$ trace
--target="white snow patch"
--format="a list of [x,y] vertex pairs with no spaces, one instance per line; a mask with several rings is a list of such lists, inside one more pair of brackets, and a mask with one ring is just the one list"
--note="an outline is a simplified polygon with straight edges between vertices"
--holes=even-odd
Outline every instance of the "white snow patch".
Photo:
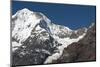
[[49,24],[50,29],[53,35],[63,34],[67,33],[65,34],[71,34],[72,30],[67,27],[55,24],[51,23],[53,24]]
[[42,53],[43,52],[50,55],[51,54],[48,50],[42,49]]
[[19,48],[17,47],[19,47],[23,44],[19,43],[18,43],[14,41],[13,43],[12,41],[12,50],[13,52]]
[[51,54],[48,50],[44,49],[35,49],[36,52],[42,52],[50,55]]

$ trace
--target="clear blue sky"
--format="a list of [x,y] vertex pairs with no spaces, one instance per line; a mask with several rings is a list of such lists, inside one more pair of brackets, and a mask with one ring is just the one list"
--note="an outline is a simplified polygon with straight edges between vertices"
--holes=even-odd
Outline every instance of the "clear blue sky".
[[13,1],[12,4],[12,14],[14,14],[19,10],[23,9],[24,8],[28,8],[30,10],[37,12],[42,12],[44,14],[54,23],[66,26],[72,29],[77,29],[83,27],[88,27],[92,22],[96,22],[96,6],[81,5],[64,4],[54,4],[46,3],[32,2]]

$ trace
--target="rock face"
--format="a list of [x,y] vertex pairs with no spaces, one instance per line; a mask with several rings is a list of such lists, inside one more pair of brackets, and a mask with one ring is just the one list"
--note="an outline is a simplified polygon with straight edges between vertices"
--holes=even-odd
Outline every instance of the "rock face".
[[53,61],[53,63],[60,63],[73,62],[71,63],[75,62],[79,62],[92,61],[96,61],[96,28],[95,24],[89,28],[86,35],[85,34],[84,38],[79,41],[80,42],[70,44],[67,48],[65,48],[62,55],[57,61]]

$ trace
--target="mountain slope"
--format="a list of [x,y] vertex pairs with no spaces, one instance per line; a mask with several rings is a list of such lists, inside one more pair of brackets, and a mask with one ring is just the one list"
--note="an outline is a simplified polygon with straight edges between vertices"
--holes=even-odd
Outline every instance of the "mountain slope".
[[73,43],[69,45],[69,46],[65,48],[62,55],[58,60],[52,62],[54,63],[58,63],[73,62],[81,62],[86,61],[84,62],[89,61],[95,61],[96,59],[96,28],[95,24],[92,24],[89,28],[86,35],[84,36],[85,37],[80,40],[78,41],[80,42]]

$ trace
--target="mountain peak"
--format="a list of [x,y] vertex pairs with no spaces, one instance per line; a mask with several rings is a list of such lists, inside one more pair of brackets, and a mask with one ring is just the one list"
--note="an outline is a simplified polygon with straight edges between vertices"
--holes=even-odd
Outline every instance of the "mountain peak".
[[43,13],[39,12],[35,12],[28,10],[30,9],[25,8],[24,9],[17,11],[12,17],[12,37],[16,39],[18,40],[16,41],[22,42],[26,40],[31,34],[32,30],[33,32],[37,30],[42,30],[40,32],[43,30],[47,32],[49,34],[53,34],[57,36],[61,36],[66,34],[70,35],[71,30],[67,27],[51,23],[51,20],[46,17]]
[[18,10],[23,13],[24,12],[28,13],[32,12],[32,11],[26,8],[25,8],[21,10]]
[[34,30],[38,30],[45,29],[47,32],[50,31],[49,26],[48,28],[48,23],[49,25],[51,21],[43,14],[39,12],[35,12],[31,11],[26,8],[23,9],[18,11],[17,10],[16,15],[15,13],[12,17],[12,29],[13,27],[12,32],[12,37],[15,39],[17,39],[17,41],[22,42],[26,40],[31,34],[32,31]]

